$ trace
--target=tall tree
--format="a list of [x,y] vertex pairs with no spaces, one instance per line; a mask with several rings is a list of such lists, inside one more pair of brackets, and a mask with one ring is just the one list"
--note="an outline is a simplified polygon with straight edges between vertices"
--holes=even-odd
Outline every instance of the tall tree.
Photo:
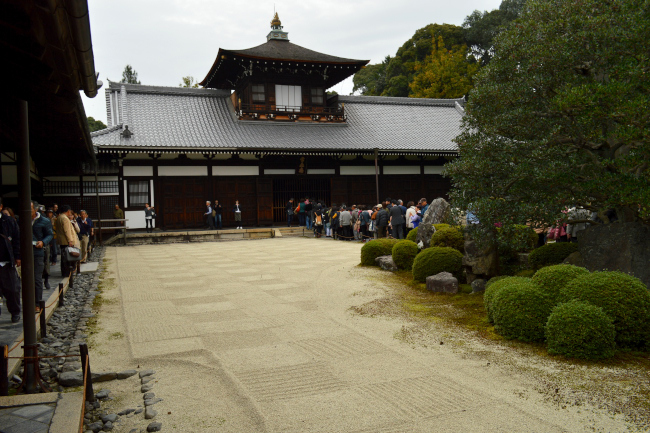
[[374,96],[381,95],[386,85],[386,67],[390,60],[390,56],[387,56],[385,60],[381,63],[366,66],[354,75],[353,80],[354,86],[352,92],[354,93],[358,91],[365,96]]
[[476,10],[466,17],[463,24],[464,34],[464,39],[474,57],[480,60],[482,66],[488,64],[493,54],[493,44],[494,38],[510,24],[510,22],[518,17],[525,4],[525,0],[503,0],[499,8],[491,11],[480,11]]
[[131,65],[127,64],[124,69],[123,71],[121,83],[136,84],[141,84],[139,80],[138,79],[138,73],[133,69]]
[[182,83],[178,85],[181,87],[192,88],[197,88],[199,87],[199,83],[195,81],[195,80],[193,76],[184,76],[186,77],[182,77]]
[[650,117],[647,110],[650,105],[650,60],[647,42],[650,37],[650,3],[646,0],[531,0],[514,25],[498,36],[495,42],[495,57],[475,77],[475,89],[471,92],[461,133],[456,139],[461,157],[446,167],[453,180],[453,189],[450,194],[456,207],[472,210],[486,228],[498,222],[506,224],[530,221],[551,224],[564,217],[562,210],[569,206],[579,206],[593,210],[616,208],[620,221],[639,220],[650,225]]
[[87,117],[88,127],[89,125],[90,132],[94,132],[99,130],[106,129],[107,127],[102,121],[98,120],[96,120],[92,117]]
[[411,92],[409,96],[420,98],[457,98],[466,95],[472,87],[472,78],[478,70],[479,66],[476,62],[468,61],[467,46],[459,45],[448,50],[441,35],[431,53],[423,62],[417,62],[415,69],[416,73],[410,86]]

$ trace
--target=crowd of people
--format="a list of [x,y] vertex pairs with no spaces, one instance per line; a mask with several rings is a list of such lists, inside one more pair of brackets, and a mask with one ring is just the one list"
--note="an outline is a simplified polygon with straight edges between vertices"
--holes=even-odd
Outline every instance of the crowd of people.
[[[34,288],[36,313],[40,312],[39,302],[43,300],[43,289],[51,289],[49,281],[52,266],[60,263],[62,275],[72,277],[75,272],[80,274],[80,264],[86,262],[92,247],[90,240],[94,234],[94,226],[86,211],[74,212],[69,205],[63,205],[60,210],[56,203],[49,209],[32,200],[31,205],[32,231],[32,253],[34,260]],[[5,301],[6,307],[11,316],[12,323],[16,323],[20,320],[21,304],[21,286],[17,268],[21,268],[21,254],[20,241],[21,235],[18,224],[17,218],[9,208],[4,208],[0,197],[0,292]]]
[[315,237],[327,237],[345,241],[360,240],[366,240],[390,237],[398,239],[405,239],[409,231],[417,227],[429,207],[426,198],[420,199],[416,205],[413,201],[408,202],[405,207],[403,200],[387,198],[381,203],[373,206],[337,204],[328,207],[323,200],[315,200],[308,198],[302,198],[296,202],[292,197],[286,205],[287,227],[291,226],[295,216],[298,220],[298,225],[313,231]]

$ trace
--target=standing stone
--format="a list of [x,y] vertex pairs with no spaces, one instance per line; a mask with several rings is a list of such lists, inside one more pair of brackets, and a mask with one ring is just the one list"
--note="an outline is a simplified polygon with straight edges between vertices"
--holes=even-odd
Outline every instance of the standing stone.
[[637,222],[617,223],[596,225],[581,231],[578,237],[578,244],[583,266],[590,271],[614,270],[633,275],[641,280],[644,284],[650,288],[650,243],[650,226]]
[[475,279],[471,284],[472,289],[472,293],[476,293],[485,292],[486,280],[482,279]]
[[464,244],[465,253],[462,260],[462,263],[466,271],[467,283],[470,284],[475,280],[480,278],[486,280],[497,275],[498,258],[496,248],[490,247],[480,249],[475,241],[467,237]]
[[453,294],[458,293],[459,289],[458,280],[451,273],[447,272],[443,272],[426,278],[426,284],[427,290],[434,292],[447,293]]
[[423,248],[428,248],[430,245],[430,241],[432,236],[435,231],[433,224],[440,224],[447,220],[449,213],[450,205],[444,198],[436,198],[429,206],[421,222],[418,227],[416,242],[418,245],[421,241],[423,244]]

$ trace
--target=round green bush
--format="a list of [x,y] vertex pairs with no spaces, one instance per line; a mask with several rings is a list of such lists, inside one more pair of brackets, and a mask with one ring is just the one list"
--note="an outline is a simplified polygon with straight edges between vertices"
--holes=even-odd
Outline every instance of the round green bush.
[[377,239],[367,242],[361,249],[361,264],[368,266],[376,266],[375,258],[386,255],[391,255],[393,246],[398,242],[394,239]]
[[436,229],[431,238],[430,245],[432,247],[448,247],[453,248],[461,252],[464,252],[464,241],[465,243],[463,232],[459,228],[451,227]]
[[506,276],[492,277],[486,285],[486,289],[483,296],[484,304],[487,314],[489,322],[494,324],[493,311],[493,301],[495,297],[502,288],[514,284],[526,284],[530,282],[530,278]]
[[410,230],[406,237],[406,240],[409,240],[415,242],[417,237],[418,228],[417,227]]
[[576,243],[562,242],[555,242],[543,246],[532,251],[529,256],[529,263],[535,270],[546,266],[560,264],[572,253],[578,250],[578,247]]
[[548,352],[552,354],[560,354],[568,357],[592,360],[611,358],[615,352],[615,327],[612,320],[601,308],[586,302],[573,300],[566,303],[562,303],[554,307],[548,319],[545,330]]
[[531,269],[526,269],[516,272],[514,276],[522,277],[531,278],[535,275],[536,271]]
[[640,280],[632,276],[616,271],[605,271],[579,275],[560,290],[558,302],[567,302],[574,299],[588,302],[602,309],[613,321],[616,332],[616,342],[619,347],[642,348],[650,344],[650,292]]
[[524,279],[526,281],[509,284],[499,290],[491,301],[492,314],[494,321],[495,331],[504,337],[528,342],[543,341],[546,323],[553,307],[553,301],[541,291],[531,279]]
[[435,275],[441,272],[450,272],[460,280],[462,275],[462,262],[463,254],[456,250],[448,247],[433,247],[422,250],[416,257],[413,263],[412,271],[414,280],[424,282],[428,276]]
[[392,249],[392,257],[394,262],[398,269],[405,270],[411,270],[415,258],[418,254],[420,250],[415,242],[408,240],[403,240],[396,242]]
[[532,278],[535,283],[556,303],[561,289],[572,280],[581,275],[588,274],[588,270],[584,268],[566,264],[560,264],[541,268],[537,271]]
[[439,230],[444,228],[448,228],[452,227],[448,224],[444,223],[441,223],[437,224],[433,224],[433,227],[437,230]]

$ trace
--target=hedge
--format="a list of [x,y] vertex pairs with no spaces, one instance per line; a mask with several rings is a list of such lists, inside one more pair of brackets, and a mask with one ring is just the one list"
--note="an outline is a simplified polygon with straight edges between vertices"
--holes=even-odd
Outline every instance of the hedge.
[[448,247],[453,248],[463,253],[464,251],[464,243],[465,241],[463,233],[460,228],[452,227],[445,227],[436,230],[431,237],[430,246],[433,247]]
[[398,269],[405,270],[411,270],[413,265],[413,261],[420,251],[416,243],[412,241],[408,240],[403,240],[396,242],[392,249],[392,257],[394,262]]
[[426,282],[426,277],[437,274],[441,272],[451,272],[457,279],[461,280],[462,274],[462,262],[463,254],[453,248],[445,247],[431,247],[423,250],[417,255],[413,263],[412,271],[414,280],[422,282]]
[[545,326],[554,304],[551,299],[542,292],[531,279],[525,279],[525,281],[507,284],[496,293],[491,303],[492,314],[496,332],[507,338],[516,339],[527,342],[543,341],[545,337]]
[[572,253],[578,250],[578,247],[576,243],[564,242],[555,242],[543,246],[532,251],[529,256],[529,263],[535,270],[546,266],[560,264]]
[[647,347],[650,340],[650,291],[640,280],[632,276],[616,271],[605,271],[580,275],[571,281],[561,289],[558,298],[559,302],[567,302],[574,299],[588,302],[602,309],[613,321],[616,331],[616,342],[619,347],[638,348]]
[[486,289],[483,296],[484,304],[487,314],[489,322],[494,324],[492,303],[495,297],[500,290],[512,284],[526,284],[530,282],[530,278],[505,276],[500,276],[491,278],[486,285]]
[[406,240],[409,240],[415,242],[417,237],[418,227],[411,229],[406,237]]
[[376,266],[375,258],[380,256],[391,255],[393,246],[398,242],[394,239],[376,239],[365,243],[361,250],[361,264],[368,266]]
[[615,327],[612,320],[601,308],[586,302],[576,300],[572,300],[566,303],[562,303],[554,307],[548,319],[545,330],[548,353],[553,354],[559,354],[569,357],[592,360],[611,358],[615,353]]
[[557,303],[558,297],[561,289],[578,276],[588,274],[588,270],[584,268],[566,264],[559,264],[561,265],[556,265],[544,267],[538,270],[532,278],[535,283]]

